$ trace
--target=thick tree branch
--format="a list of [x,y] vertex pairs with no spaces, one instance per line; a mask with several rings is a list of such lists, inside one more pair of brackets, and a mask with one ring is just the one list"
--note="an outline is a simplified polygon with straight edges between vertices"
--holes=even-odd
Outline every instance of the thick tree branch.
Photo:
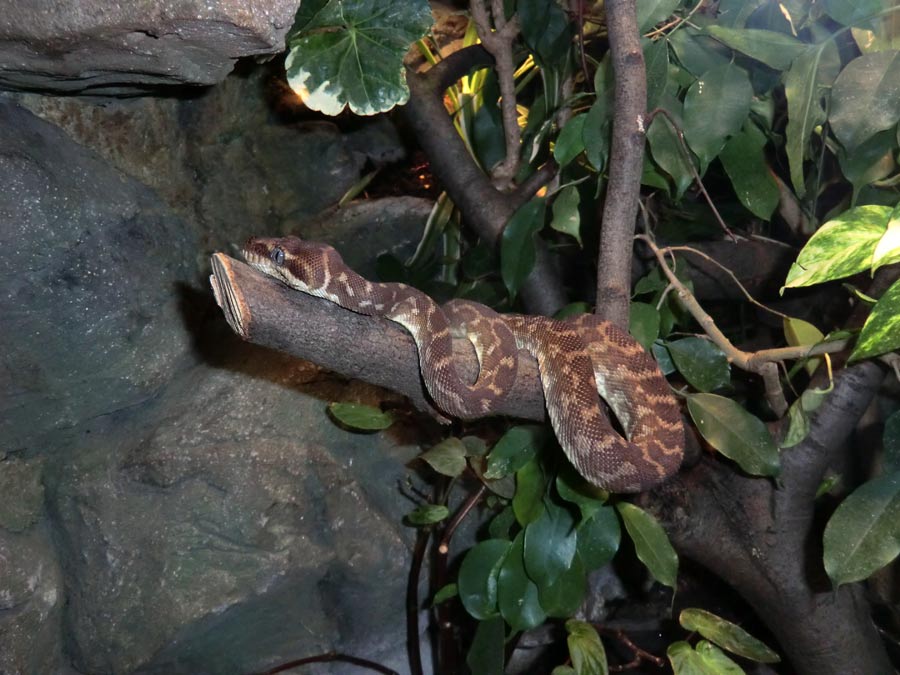
[[[481,238],[496,245],[508,220],[518,208],[532,197],[538,185],[531,181],[527,183],[531,192],[516,190],[508,194],[498,191],[472,157],[456,130],[444,106],[442,97],[445,89],[470,70],[494,64],[490,54],[479,45],[455,52],[424,73],[406,72],[411,97],[404,109],[405,118],[431,163],[431,169],[467,222]],[[549,256],[540,249],[535,267],[521,289],[521,296],[529,312],[549,315],[561,308],[566,300],[559,276]],[[542,179],[546,172],[540,172]]]
[[657,501],[646,503],[665,523],[669,534],[678,550],[720,576],[750,603],[778,637],[783,650],[799,673],[838,675],[845,673],[888,673],[892,671],[879,636],[869,616],[870,609],[858,584],[845,585],[832,592],[824,574],[814,517],[814,491],[825,471],[846,449],[847,440],[883,380],[883,372],[874,363],[861,363],[840,373],[835,380],[835,388],[812,418],[810,435],[801,444],[783,453],[783,468],[778,485],[767,479],[747,477],[722,461],[706,460],[653,493]]
[[[211,259],[213,273],[210,280],[216,299],[232,329],[245,340],[302,358],[344,376],[362,380],[400,393],[408,397],[418,409],[438,415],[424,388],[415,343],[403,328],[388,320],[360,315],[332,303],[289,288],[225,254],[217,253]],[[526,351],[519,351],[519,372],[513,390],[498,410],[498,414],[540,421],[545,419],[544,401],[536,362]],[[454,352],[461,375],[473,381],[477,375],[478,367],[473,347],[466,339],[454,340]]]
[[646,105],[646,77],[636,18],[635,0],[607,0],[604,4],[606,15],[615,83],[613,130],[610,158],[610,175],[603,209],[599,256],[596,301],[598,316],[627,327],[631,293],[630,282],[631,253],[637,213],[645,138],[644,116]]

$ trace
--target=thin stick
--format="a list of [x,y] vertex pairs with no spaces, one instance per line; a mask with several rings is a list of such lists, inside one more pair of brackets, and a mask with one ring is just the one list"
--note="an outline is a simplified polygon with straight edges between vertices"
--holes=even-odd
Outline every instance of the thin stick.
[[301,666],[316,663],[334,662],[336,661],[348,663],[386,675],[400,675],[395,671],[375,662],[362,658],[336,652],[327,652],[327,653],[295,660],[281,664],[269,670],[254,674],[252,675],[272,675]]
[[411,675],[423,675],[418,619],[419,605],[418,589],[422,565],[430,537],[430,529],[420,529],[417,534],[408,580],[406,600],[407,638],[407,649]]

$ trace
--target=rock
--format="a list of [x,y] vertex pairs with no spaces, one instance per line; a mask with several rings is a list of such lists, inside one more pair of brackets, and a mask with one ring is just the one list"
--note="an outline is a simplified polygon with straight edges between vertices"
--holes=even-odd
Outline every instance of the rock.
[[10,450],[40,450],[47,434],[76,426],[80,421],[93,416],[108,415],[149,398],[180,369],[191,362],[191,337],[181,312],[179,288],[195,278],[195,238],[148,188],[112,169],[94,155],[72,142],[59,129],[0,97],[0,127],[4,142],[0,150],[0,222],[0,278],[5,279],[0,300],[0,337],[6,370],[0,384],[0,433]]
[[161,86],[208,85],[222,81],[240,57],[276,54],[284,50],[284,39],[300,3],[296,0],[169,0],[157,2],[104,2],[96,0],[74,0],[70,2],[0,0],[0,87],[8,89],[109,95],[140,94]]

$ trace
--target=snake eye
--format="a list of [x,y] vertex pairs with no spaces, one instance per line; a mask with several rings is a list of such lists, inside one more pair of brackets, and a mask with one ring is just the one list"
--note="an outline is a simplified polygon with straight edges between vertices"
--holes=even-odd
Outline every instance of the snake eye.
[[270,259],[278,266],[284,265],[285,255],[283,249],[279,248],[274,248],[270,253]]

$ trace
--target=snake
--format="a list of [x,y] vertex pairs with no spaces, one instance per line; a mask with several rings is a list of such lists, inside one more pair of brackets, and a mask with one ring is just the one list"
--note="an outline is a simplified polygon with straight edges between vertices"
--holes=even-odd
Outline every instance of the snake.
[[[563,321],[541,316],[499,313],[477,302],[457,298],[440,305],[423,292],[406,284],[371,282],[353,271],[331,245],[292,237],[251,237],[243,248],[243,256],[250,266],[290,287],[357,313],[394,321],[410,333],[417,347],[420,370],[427,392],[439,410],[450,416],[468,420],[495,414],[496,406],[507,398],[518,373],[518,350],[523,349],[536,358],[548,415],[558,441],[569,461],[588,482],[608,492],[633,493],[649,490],[676,474],[684,455],[684,429],[679,406],[655,359],[628,333],[611,322],[587,313]],[[451,342],[461,336],[471,341],[479,364],[478,378],[471,383],[458,372]],[[624,436],[615,429],[600,399],[607,404],[624,431]]]

